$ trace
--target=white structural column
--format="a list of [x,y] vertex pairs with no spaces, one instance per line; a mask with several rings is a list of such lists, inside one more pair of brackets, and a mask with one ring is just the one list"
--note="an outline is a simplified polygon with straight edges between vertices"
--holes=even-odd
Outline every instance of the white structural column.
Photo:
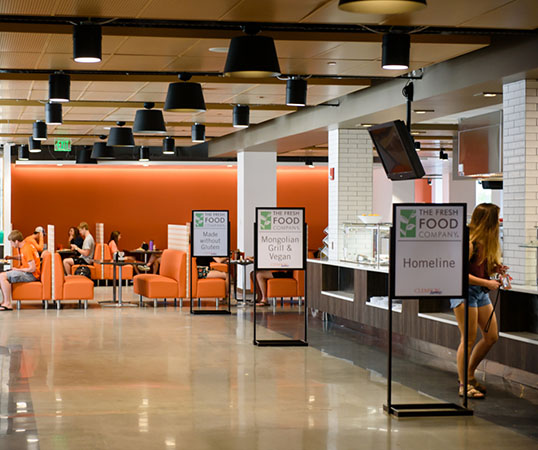
[[373,183],[373,144],[366,129],[334,129],[329,131],[329,173],[334,173],[334,179],[329,179],[329,203],[328,207],[329,239],[329,259],[336,260],[343,258],[343,234],[342,225],[346,222],[357,222],[359,214],[372,213]]
[[8,241],[8,234],[12,231],[11,214],[11,151],[13,144],[7,143],[3,145],[2,170],[1,185],[2,211],[1,210],[2,216],[1,223],[4,233],[4,256],[8,255],[12,255],[11,250],[12,252],[11,246]]
[[504,261],[510,268],[510,273],[517,284],[536,284],[536,251],[518,247],[523,243],[537,240],[538,208],[538,81],[521,80],[503,85],[503,207]]
[[[277,198],[276,171],[277,164],[276,159],[276,152],[254,152],[242,151],[237,154],[238,169],[237,174],[237,244],[240,251],[244,252],[246,256],[252,256],[254,251],[254,235],[255,207],[275,207]],[[238,266],[238,286],[244,286],[242,269]],[[253,266],[248,266],[248,276]],[[249,277],[247,276],[247,289],[249,286]]]

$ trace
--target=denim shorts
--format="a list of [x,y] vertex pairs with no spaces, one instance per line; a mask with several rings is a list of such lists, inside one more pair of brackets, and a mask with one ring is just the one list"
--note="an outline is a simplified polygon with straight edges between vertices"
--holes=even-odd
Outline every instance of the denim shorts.
[[7,278],[10,283],[32,282],[37,280],[33,274],[29,272],[24,272],[17,270],[11,270],[6,273]]
[[[483,291],[481,286],[469,285],[469,307],[480,307],[485,306],[491,303],[488,293]],[[452,309],[455,308],[461,304],[464,303],[464,299],[457,298],[459,299],[450,299],[451,307]]]

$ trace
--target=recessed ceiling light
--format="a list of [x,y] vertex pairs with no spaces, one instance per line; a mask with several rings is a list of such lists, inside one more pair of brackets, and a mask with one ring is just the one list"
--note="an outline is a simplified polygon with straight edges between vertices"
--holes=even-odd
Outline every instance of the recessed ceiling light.
[[211,52],[218,53],[227,53],[228,51],[228,47],[211,47],[213,48],[209,48],[210,53]]
[[416,109],[413,111],[417,114],[424,114],[434,112],[434,110],[428,109]]
[[360,123],[355,126],[360,127],[365,127],[365,128],[373,126],[371,125],[373,124],[365,123]]
[[480,92],[473,95],[474,96],[493,97],[499,96],[502,95],[502,92],[498,92],[488,91],[486,92]]
[[336,66],[336,62],[334,61],[329,61],[327,64],[327,65],[332,66]]

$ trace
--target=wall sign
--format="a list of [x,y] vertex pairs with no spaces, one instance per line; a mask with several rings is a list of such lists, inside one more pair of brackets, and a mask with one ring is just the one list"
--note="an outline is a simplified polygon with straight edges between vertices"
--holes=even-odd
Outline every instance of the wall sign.
[[256,208],[256,225],[255,258],[256,269],[274,269],[305,269],[305,235],[304,208]]
[[203,256],[229,257],[229,211],[220,211],[192,210],[192,256],[196,257]]
[[390,265],[392,298],[445,297],[464,297],[467,284],[468,262],[468,238],[466,228],[466,204],[394,204],[393,209],[393,248]]

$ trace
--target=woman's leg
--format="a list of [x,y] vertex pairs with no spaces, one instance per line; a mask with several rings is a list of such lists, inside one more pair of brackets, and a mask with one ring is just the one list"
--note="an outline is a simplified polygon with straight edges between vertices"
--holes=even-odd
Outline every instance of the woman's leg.
[[[464,364],[464,357],[465,315],[465,306],[463,302],[460,305],[453,309],[457,320],[461,338],[460,341],[457,352],[457,358],[458,376],[461,384],[464,382],[465,369]],[[468,350],[468,354],[470,358],[476,338],[477,330],[477,324],[478,308],[474,307],[469,307]]]
[[474,378],[475,370],[491,348],[498,340],[498,330],[495,313],[493,314],[488,331],[487,332],[483,331],[493,310],[492,304],[487,304],[487,305],[476,308],[478,310],[477,315],[478,327],[479,325],[482,335],[482,337],[474,348],[470,356],[469,365],[469,378]]
[[273,278],[273,276],[272,271],[266,270],[262,270],[264,271],[257,271],[256,273],[256,277],[258,285],[262,294],[262,297],[259,303],[268,303],[268,301],[266,297],[267,291],[267,280]]

